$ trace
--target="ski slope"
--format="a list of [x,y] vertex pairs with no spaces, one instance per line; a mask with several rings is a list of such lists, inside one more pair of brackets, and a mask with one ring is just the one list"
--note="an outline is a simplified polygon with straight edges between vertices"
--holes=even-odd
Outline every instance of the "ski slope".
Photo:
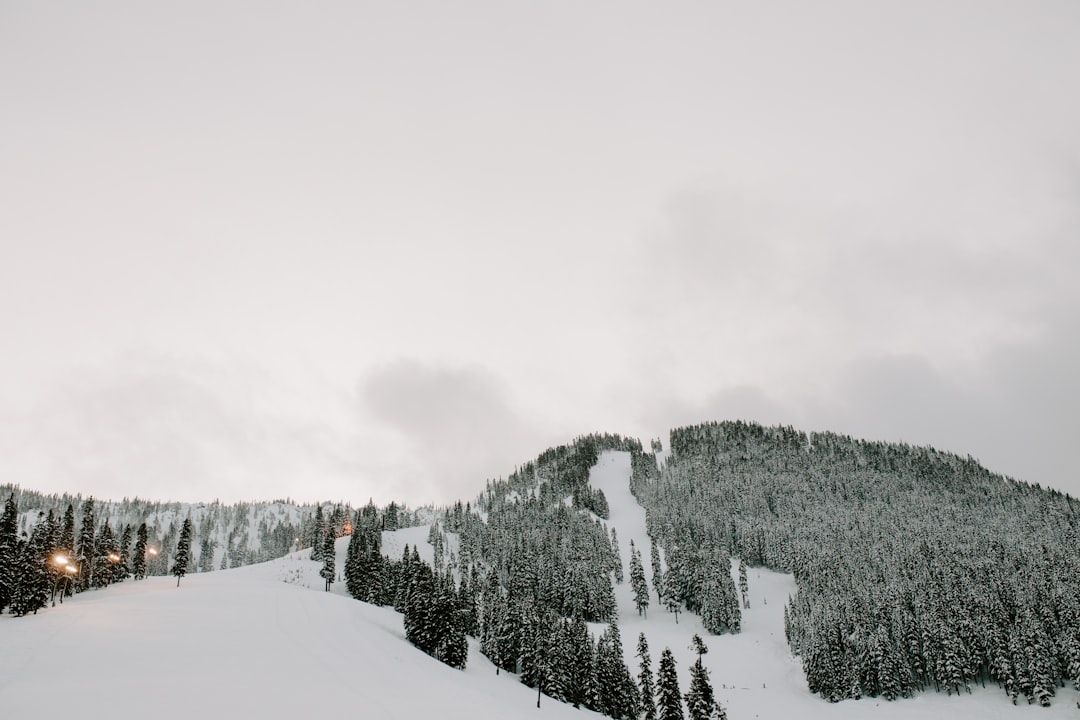
[[[314,717],[352,717],[385,720],[438,717],[447,720],[528,716],[546,720],[600,716],[544,698],[538,711],[535,693],[504,672],[499,676],[471,641],[467,670],[454,670],[419,651],[404,639],[401,616],[392,610],[362,603],[345,596],[344,582],[337,582],[328,594],[318,573],[322,563],[307,560],[308,551],[263,564],[184,577],[178,590],[174,577],[154,577],[81,594],[26,618],[0,615],[0,719],[13,720],[50,716],[111,720],[146,716],[157,720],[240,717],[268,720]],[[404,543],[426,546],[427,526],[386,534],[388,545],[400,548]],[[348,537],[337,541],[338,567],[343,569]]]
[[[338,714],[383,719],[440,717],[444,720],[531,717],[546,720],[600,716],[545,698],[537,711],[535,693],[506,672],[498,675],[471,640],[467,670],[454,670],[421,653],[404,639],[401,617],[395,611],[351,600],[339,580],[328,594],[318,573],[321,566],[302,551],[268,563],[184,577],[179,590],[173,577],[155,577],[84,593],[28,618],[0,615],[0,720],[72,715],[88,720],[143,717],[167,720],[174,718],[248,716],[268,720]],[[646,632],[655,670],[662,649],[670,646],[677,660],[682,691],[688,689],[691,635],[700,633],[711,649],[705,658],[718,697],[732,720],[803,718],[807,720],[883,720],[1076,718],[1076,691],[1060,688],[1051,708],[1012,704],[997,688],[976,689],[971,696],[952,697],[931,693],[893,703],[871,698],[832,705],[807,692],[798,660],[790,656],[783,635],[782,607],[795,586],[790,576],[752,568],[749,575],[752,608],[744,611],[741,635],[707,636],[694,614],[680,613],[678,624],[653,598],[647,619],[637,615],[628,581],[616,586],[625,659],[635,674],[637,633]],[[630,455],[609,451],[591,471],[590,482],[606,494],[628,579],[631,538],[643,553],[645,573],[652,584],[644,512],[629,492]],[[418,546],[422,558],[433,558],[426,525],[384,534],[383,552],[398,559],[405,544]],[[337,542],[337,569],[343,569],[348,537]]]
[[[796,717],[808,720],[938,720],[945,717],[956,720],[1076,718],[1078,693],[1070,687],[1059,689],[1050,709],[1024,703],[1015,707],[997,685],[974,689],[971,695],[951,696],[928,692],[912,698],[891,703],[877,697],[831,704],[808,691],[799,661],[790,654],[784,634],[783,609],[789,595],[795,593],[794,577],[760,568],[748,568],[751,609],[743,610],[743,631],[737,635],[708,636],[696,614],[680,613],[676,624],[674,615],[661,608],[654,592],[644,511],[630,492],[631,461],[628,452],[606,451],[590,472],[590,486],[603,490],[611,510],[607,527],[616,529],[626,582],[614,586],[626,662],[636,677],[639,660],[635,657],[638,634],[644,632],[648,641],[654,674],[663,648],[670,647],[677,662],[681,691],[689,688],[689,667],[697,657],[689,648],[692,634],[700,634],[710,649],[702,660],[709,670],[717,699],[727,708],[729,719],[787,720]],[[642,552],[643,567],[651,590],[647,620],[637,614],[629,581],[630,541]],[[731,568],[737,585],[737,562]]]

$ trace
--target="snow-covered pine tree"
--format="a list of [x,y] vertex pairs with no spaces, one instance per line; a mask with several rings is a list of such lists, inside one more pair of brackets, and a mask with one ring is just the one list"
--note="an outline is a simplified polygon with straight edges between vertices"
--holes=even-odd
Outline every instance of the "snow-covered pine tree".
[[540,707],[540,694],[546,692],[551,675],[553,630],[556,622],[555,614],[550,611],[539,611],[534,607],[528,607],[523,610],[523,621],[520,669],[520,679],[523,684],[537,689],[537,707]]
[[[75,561],[75,511],[72,503],[68,503],[65,510],[60,535],[55,552],[73,562]],[[66,581],[62,584],[64,596],[70,597],[74,590],[71,582]]]
[[95,546],[95,522],[94,500],[91,495],[84,502],[82,507],[80,532],[76,549],[76,563],[79,570],[77,585],[79,591],[85,590],[92,586],[93,576],[93,562],[96,555]]
[[[361,561],[361,557],[365,550],[366,535],[361,531],[361,516],[359,510],[355,514],[353,525],[353,530],[348,544],[344,572],[347,590],[352,597],[359,600],[364,600],[363,593],[363,583]],[[406,545],[406,554],[409,549]]]
[[680,576],[681,566],[674,563],[677,556],[673,553],[668,553],[669,564],[662,585],[664,593],[662,599],[663,605],[669,612],[674,613],[677,625],[679,620],[678,616],[681,609]]
[[499,663],[495,662],[494,657],[496,618],[501,601],[501,591],[496,572],[488,569],[484,582],[484,587],[480,601],[479,625],[480,629],[480,652],[495,664],[497,675],[499,671]]
[[130,524],[124,526],[118,548],[119,559],[114,568],[114,582],[119,582],[125,580],[130,576],[131,572],[129,561],[131,547],[133,540],[133,530]]
[[410,562],[403,616],[406,638],[420,649],[431,654],[434,647],[432,618],[434,601],[434,579],[430,567],[418,560],[414,563]]
[[190,558],[191,534],[191,522],[188,517],[183,523],[174,557],[171,573],[177,577],[177,587],[179,587],[181,578],[186,574]]
[[640,615],[644,615],[647,619],[647,611],[649,604],[649,594],[648,587],[642,564],[641,555],[634,547],[633,540],[631,540],[630,576],[635,605]]
[[320,572],[320,576],[325,580],[325,591],[329,591],[330,587],[334,580],[336,570],[335,534],[332,524],[327,523],[325,527],[322,543],[322,550],[323,566]]
[[93,577],[92,587],[99,588],[107,587],[114,580],[115,564],[119,562],[118,549],[110,523],[106,519],[97,535],[92,573]]
[[139,525],[136,535],[136,541],[132,551],[131,564],[133,575],[135,580],[140,580],[145,578],[147,569],[146,564],[148,548],[148,531],[145,521]]
[[654,591],[655,591],[660,605],[664,605],[664,578],[658,549],[656,545],[655,541],[650,541],[650,551],[652,574],[652,580]]
[[675,661],[669,648],[665,648],[662,653],[659,662],[656,691],[658,720],[684,720],[681,692],[679,687]]
[[213,568],[213,560],[216,543],[213,539],[208,529],[207,531],[203,533],[201,538],[198,564],[197,568],[198,572],[210,572]]
[[598,702],[596,655],[594,645],[586,624],[579,616],[569,624],[569,655],[567,663],[570,669],[568,685],[566,689],[566,701],[577,707],[597,708]]
[[321,504],[316,506],[316,511],[312,520],[311,525],[309,540],[311,548],[310,559],[317,561],[323,559],[323,550],[326,525]]
[[611,623],[597,642],[596,663],[597,680],[599,695],[599,711],[614,718],[636,718],[639,705],[637,686],[624,662],[620,634],[617,624]]
[[710,634],[720,634],[725,632],[738,633],[741,627],[741,613],[734,585],[730,575],[728,559],[719,555],[704,568],[705,577],[702,586],[699,610],[703,626]]
[[461,571],[461,579],[457,593],[458,610],[463,631],[468,636],[479,637],[479,588],[480,578],[477,566],[473,565],[467,572],[463,567]]
[[703,665],[701,657],[709,651],[698,634],[694,634],[691,649],[699,656],[690,668],[691,680],[689,689],[685,696],[689,716],[689,720],[712,720],[716,704],[707,669]]
[[739,588],[741,596],[743,609],[750,609],[749,596],[749,589],[748,584],[747,569],[744,561],[740,558],[739,567]]
[[620,584],[624,582],[624,573],[621,558],[621,556],[616,528],[612,527],[610,532],[611,536],[611,541],[612,551],[615,559],[614,570],[616,583]]
[[14,596],[17,579],[17,569],[19,561],[18,552],[18,512],[13,492],[5,502],[4,512],[0,517],[0,614],[10,604]]
[[42,521],[35,527],[27,541],[18,543],[19,555],[16,573],[17,578],[14,595],[11,601],[12,614],[20,616],[35,612],[47,604],[50,585],[50,578],[47,566],[50,550],[49,537],[52,531],[47,522]]
[[647,640],[645,635],[642,631],[639,635],[636,655],[639,659],[639,670],[638,679],[639,687],[640,709],[643,720],[656,720],[655,691],[655,686]]
[[435,632],[436,640],[435,657],[451,667],[464,669],[467,661],[468,646],[458,600],[458,594],[454,585],[452,572],[449,567],[437,587],[434,612],[436,620]]

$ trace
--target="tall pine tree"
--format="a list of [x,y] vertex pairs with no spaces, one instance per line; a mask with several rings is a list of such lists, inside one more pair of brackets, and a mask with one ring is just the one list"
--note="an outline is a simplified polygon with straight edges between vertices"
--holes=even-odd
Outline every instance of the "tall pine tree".
[[96,537],[95,528],[96,522],[93,497],[89,496],[83,503],[80,532],[76,549],[76,562],[79,572],[78,581],[78,590],[83,591],[92,586],[93,576],[93,562],[96,555],[95,544]]
[[658,720],[684,720],[681,692],[679,687],[675,661],[669,648],[665,648],[661,655],[659,663],[657,683],[657,700]]
[[654,541],[650,541],[651,568],[653,572],[652,579],[654,589],[657,595],[659,604],[664,605],[664,577],[661,565],[661,561],[657,547]]
[[631,550],[630,571],[631,585],[634,597],[635,606],[639,613],[647,618],[647,611],[649,604],[649,594],[648,587],[642,563],[640,552],[635,549],[631,539]]
[[320,576],[325,580],[325,591],[329,591],[335,575],[336,554],[335,549],[335,533],[332,524],[326,523],[325,532],[322,542],[322,548],[323,566],[320,572]]
[[686,699],[690,720],[710,720],[713,716],[714,709],[716,705],[707,670],[702,663],[702,655],[707,653],[707,648],[699,636],[694,634],[692,648],[699,655],[690,670],[691,674],[690,688],[686,694]]
[[27,542],[19,542],[19,557],[15,590],[11,603],[12,614],[20,616],[35,612],[47,604],[51,579],[47,565],[50,551],[49,537],[51,530],[47,522],[38,522]]
[[645,634],[641,632],[639,636],[636,655],[639,659],[639,673],[638,678],[640,693],[641,709],[643,720],[656,720],[656,709],[654,697],[655,693],[654,677],[651,667],[651,660]]
[[177,577],[177,587],[179,587],[181,578],[186,574],[190,558],[191,540],[191,523],[190,519],[185,519],[180,534],[174,559],[174,563],[171,573]]
[[18,540],[17,536],[18,514],[13,492],[6,501],[4,511],[0,519],[0,613],[11,603],[15,592],[18,562]]
[[148,532],[145,522],[141,523],[137,531],[136,542],[132,552],[131,565],[135,581],[146,578],[146,572]]

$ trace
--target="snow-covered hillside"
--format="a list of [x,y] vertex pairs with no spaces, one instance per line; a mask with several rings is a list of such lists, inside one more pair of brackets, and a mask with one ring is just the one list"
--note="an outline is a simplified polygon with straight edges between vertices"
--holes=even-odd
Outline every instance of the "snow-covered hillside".
[[[511,674],[498,674],[471,640],[466,671],[453,670],[407,643],[399,613],[350,599],[340,578],[349,538],[339,538],[336,545],[339,580],[325,593],[317,562],[304,550],[267,563],[218,572],[187,575],[178,589],[173,577],[154,577],[75,595],[62,605],[22,619],[0,614],[0,718],[17,720],[56,713],[87,719],[140,717],[171,718],[250,716],[265,720],[339,714],[369,718],[579,718],[600,716],[545,698],[536,709],[536,694]],[[957,697],[928,693],[892,703],[873,698],[830,704],[807,691],[799,660],[790,656],[783,632],[783,605],[795,588],[792,577],[752,567],[749,573],[751,608],[743,611],[743,633],[708,637],[695,614],[680,613],[678,622],[652,598],[647,619],[637,615],[629,581],[615,587],[626,662],[636,676],[638,663],[634,655],[639,631],[647,635],[654,669],[665,646],[676,654],[682,691],[688,690],[692,634],[701,634],[711,650],[704,658],[717,694],[732,719],[883,720],[1075,718],[1077,692],[1061,688],[1051,708],[1012,704],[996,687]],[[617,529],[625,576],[629,578],[630,540],[644,553],[646,576],[651,580],[644,512],[629,491],[630,455],[624,452],[604,452],[589,474],[590,485],[604,491],[611,512],[607,527]],[[398,559],[405,545],[419,546],[421,558],[432,561],[427,525],[383,533],[383,554]]]
[[[717,699],[725,705],[732,720],[747,718],[778,720],[796,717],[806,720],[935,720],[945,717],[955,720],[998,718],[1076,718],[1077,692],[1070,688],[1060,689],[1050,709],[1024,703],[1014,706],[996,686],[974,689],[972,695],[954,696],[932,693],[890,703],[877,697],[831,704],[808,692],[798,659],[791,656],[784,637],[783,606],[796,587],[792,577],[760,568],[748,569],[751,608],[743,611],[743,629],[739,635],[708,636],[697,615],[681,612],[677,619],[659,606],[655,593],[651,594],[647,620],[637,614],[629,581],[615,587],[626,662],[636,674],[636,643],[639,632],[646,633],[654,668],[663,647],[670,647],[678,663],[680,686],[685,693],[689,685],[689,666],[696,657],[690,650],[691,635],[700,634],[710,649],[702,662],[709,668]],[[625,577],[629,578],[630,540],[643,554],[645,575],[653,588],[644,510],[630,492],[631,454],[606,450],[590,473],[590,485],[605,492],[610,510],[609,528],[616,528]]]
[[[10,720],[52,715],[85,718],[192,718],[253,717],[264,720],[343,716],[369,718],[510,718],[526,714],[544,719],[599,717],[544,698],[538,712],[535,693],[487,662],[472,643],[467,671],[454,670],[421,652],[405,640],[399,613],[344,597],[344,582],[323,593],[318,564],[299,552],[271,562],[226,571],[186,576],[178,590],[174,577],[158,577],[77,595],[61,605],[24,618],[0,616],[0,717]],[[399,542],[425,541],[418,528],[408,528]],[[338,539],[338,567],[343,567],[348,538]]]

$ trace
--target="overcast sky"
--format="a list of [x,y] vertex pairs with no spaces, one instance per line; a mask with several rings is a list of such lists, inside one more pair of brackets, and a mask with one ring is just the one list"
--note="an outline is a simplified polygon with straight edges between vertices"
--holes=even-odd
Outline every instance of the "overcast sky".
[[547,447],[591,430],[664,438],[674,425],[738,418],[938,447],[975,456],[993,470],[1079,494],[1080,358],[1080,3],[1062,2],[471,2],[0,2],[0,480],[35,489],[168,499],[402,499],[412,504],[468,498]]

